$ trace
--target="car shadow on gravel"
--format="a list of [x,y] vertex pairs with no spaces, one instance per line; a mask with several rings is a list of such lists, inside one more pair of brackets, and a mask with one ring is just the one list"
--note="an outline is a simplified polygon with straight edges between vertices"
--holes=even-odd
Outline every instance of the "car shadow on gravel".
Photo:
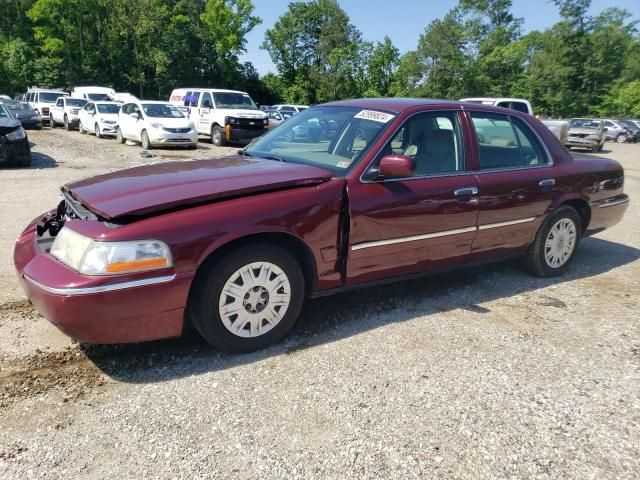
[[[154,342],[100,346],[82,345],[83,352],[101,370],[115,380],[130,383],[160,382],[227,369],[281,355],[293,355],[302,350],[333,342],[390,324],[407,321],[415,318],[459,309],[488,314],[490,310],[480,305],[497,299],[506,298],[583,278],[595,276],[640,259],[640,249],[598,238],[587,238],[582,243],[569,272],[558,278],[541,278],[530,276],[523,272],[516,261],[506,262],[429,277],[358,290],[308,301],[294,329],[280,343],[257,352],[240,355],[225,354],[217,351],[204,342],[192,328],[187,328],[182,338]],[[564,302],[560,299],[542,296],[542,308],[564,308]]]
[[37,152],[32,152],[32,161],[30,166],[10,166],[5,169],[18,170],[26,170],[37,169],[54,168],[58,167],[58,163],[55,159],[48,155]]

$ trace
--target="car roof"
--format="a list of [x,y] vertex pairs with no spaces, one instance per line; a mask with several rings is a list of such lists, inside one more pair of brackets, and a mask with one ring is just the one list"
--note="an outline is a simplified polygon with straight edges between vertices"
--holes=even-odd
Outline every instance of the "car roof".
[[[345,106],[383,110],[396,113],[400,113],[411,108],[423,106],[433,106],[455,108],[468,108],[470,104],[458,101],[433,99],[415,98],[367,98],[365,99],[358,99],[339,101],[323,104],[326,106]],[[488,107],[490,106],[474,105],[474,107]],[[497,107],[489,107],[493,109]]]
[[246,92],[242,91],[226,89],[205,88],[201,87],[182,87],[180,88],[174,89],[174,92],[181,91],[203,91],[217,93],[235,93],[246,94]]

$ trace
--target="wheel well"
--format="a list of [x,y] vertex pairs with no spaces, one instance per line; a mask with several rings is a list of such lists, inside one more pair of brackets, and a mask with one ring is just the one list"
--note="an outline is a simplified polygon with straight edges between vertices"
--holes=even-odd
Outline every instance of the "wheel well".
[[201,270],[202,266],[219,258],[238,248],[248,245],[263,244],[268,244],[283,248],[297,260],[302,268],[305,279],[306,290],[306,294],[310,293],[315,289],[316,275],[316,264],[312,253],[308,246],[301,240],[294,236],[286,233],[275,233],[262,233],[250,235],[234,240],[213,251],[200,265],[196,272],[196,278]]
[[587,202],[581,199],[575,199],[564,202],[562,205],[566,205],[570,206],[576,210],[580,217],[582,225],[582,232],[585,232],[589,224],[591,216],[591,209]]

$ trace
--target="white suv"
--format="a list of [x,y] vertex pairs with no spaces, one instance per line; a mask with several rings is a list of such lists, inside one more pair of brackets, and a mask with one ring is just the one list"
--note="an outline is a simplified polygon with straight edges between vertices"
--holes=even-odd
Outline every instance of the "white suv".
[[197,148],[198,133],[193,122],[188,118],[175,106],[167,102],[149,101],[139,101],[124,104],[120,110],[116,126],[116,136],[120,144],[128,140],[132,140],[141,143],[144,149],[149,149],[155,146],[186,146],[190,148]]
[[55,128],[56,126],[61,124],[64,125],[65,130],[70,130],[76,128],[79,123],[79,114],[80,110],[87,102],[86,100],[78,98],[74,98],[67,96],[61,96],[56,101],[54,105],[50,107],[50,116],[49,123],[51,128]]
[[35,111],[39,113],[44,121],[49,120],[50,114],[50,108],[60,96],[68,96],[68,93],[61,90],[51,89],[42,89],[33,87],[29,89],[27,93],[23,95],[23,101],[27,102]]
[[232,141],[248,142],[264,133],[270,124],[265,112],[261,111],[246,92],[230,90],[193,88],[182,88],[173,90],[169,102],[176,106],[192,120],[201,135],[211,136],[211,140],[215,145],[220,146]]

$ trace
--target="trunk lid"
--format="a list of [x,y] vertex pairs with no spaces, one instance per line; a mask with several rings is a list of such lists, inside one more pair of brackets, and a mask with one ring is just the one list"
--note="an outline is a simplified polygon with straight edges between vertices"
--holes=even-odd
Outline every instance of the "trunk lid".
[[311,166],[239,156],[232,156],[218,159],[200,159],[152,164],[126,169],[64,185],[62,189],[91,211],[108,220],[120,217],[141,216],[171,209],[233,197],[307,185],[315,185],[329,180],[334,174],[329,171]]

